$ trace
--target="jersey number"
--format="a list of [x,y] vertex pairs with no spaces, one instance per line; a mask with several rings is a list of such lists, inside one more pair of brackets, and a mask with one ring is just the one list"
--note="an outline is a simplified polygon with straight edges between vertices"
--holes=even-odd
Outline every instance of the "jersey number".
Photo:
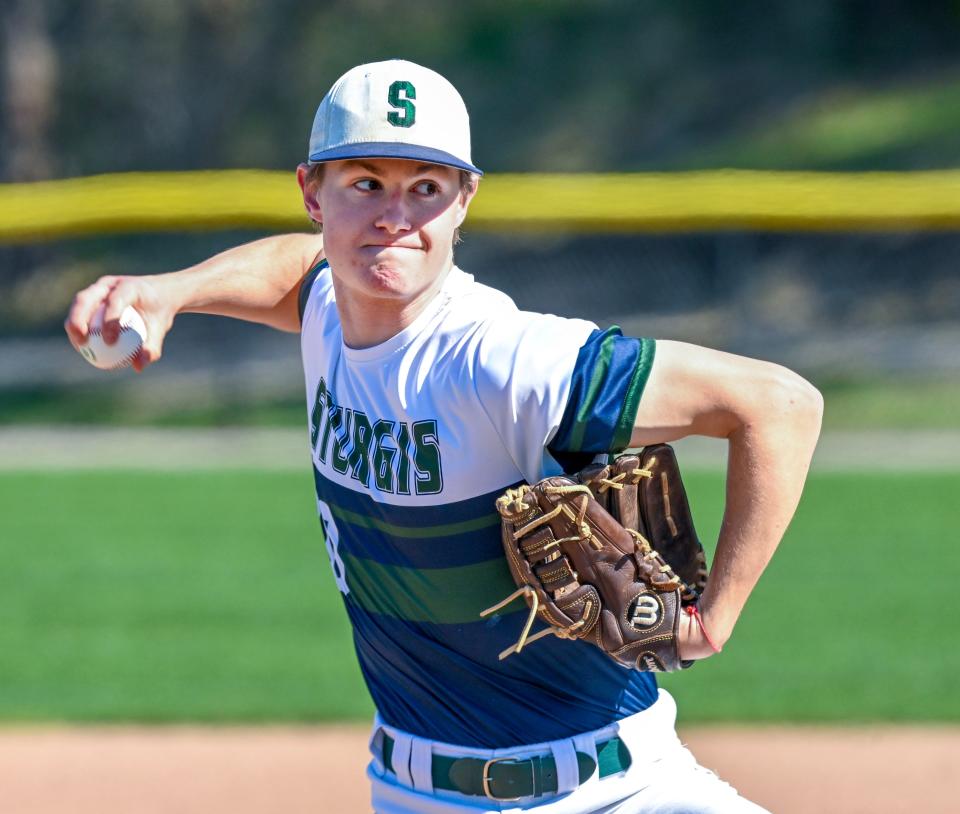
[[395,81],[390,85],[388,93],[388,103],[396,109],[387,113],[387,120],[391,125],[399,127],[411,127],[416,121],[416,108],[411,100],[416,99],[416,89],[410,81]]
[[337,587],[343,595],[348,595],[349,589],[346,580],[344,564],[338,552],[339,540],[339,533],[329,507],[324,501],[318,499],[317,503],[319,516],[323,528],[326,546]]

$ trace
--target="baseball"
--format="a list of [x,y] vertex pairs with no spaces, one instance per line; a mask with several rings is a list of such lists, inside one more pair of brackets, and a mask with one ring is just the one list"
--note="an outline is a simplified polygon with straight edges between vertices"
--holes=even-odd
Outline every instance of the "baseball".
[[120,331],[116,342],[112,345],[106,344],[102,336],[102,331],[105,306],[101,305],[90,324],[87,342],[77,348],[80,353],[91,365],[103,370],[114,370],[130,366],[140,349],[146,336],[146,325],[140,313],[131,306],[126,307],[120,318]]

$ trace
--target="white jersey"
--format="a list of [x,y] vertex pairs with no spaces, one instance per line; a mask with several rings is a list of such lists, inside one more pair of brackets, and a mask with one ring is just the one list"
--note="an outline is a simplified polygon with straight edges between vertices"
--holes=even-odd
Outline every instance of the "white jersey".
[[302,293],[302,349],[318,507],[335,576],[349,614],[361,668],[381,716],[389,724],[420,735],[454,743],[494,746],[545,740],[595,728],[647,707],[657,698],[653,676],[620,668],[592,645],[549,638],[515,658],[500,663],[496,655],[516,639],[527,612],[522,602],[487,620],[478,615],[514,590],[503,554],[495,498],[511,485],[563,473],[566,452],[592,454],[625,446],[652,359],[653,342],[625,339],[616,331],[601,332],[591,322],[520,311],[508,297],[453,267],[437,296],[408,328],[373,348],[353,349],[344,345],[330,269],[323,263],[306,279]]
[[[344,345],[329,268],[316,277],[303,318],[302,347],[308,398],[312,407],[320,384],[356,416],[361,411],[372,427],[379,420],[437,423],[421,444],[431,445],[440,462],[440,483],[429,467],[419,470],[416,443],[405,483],[394,483],[392,491],[379,488],[375,478],[363,478],[360,484],[379,500],[400,505],[420,505],[457,501],[522,480],[532,482],[562,471],[546,450],[561,422],[578,353],[596,326],[590,322],[520,311],[506,294],[476,282],[472,276],[455,267],[451,270],[440,293],[409,327],[385,342],[371,348],[353,349]],[[359,488],[357,471],[337,472],[327,468],[329,478],[349,488]],[[363,438],[353,431],[342,454],[349,458]],[[377,441],[395,448],[400,428],[396,426]],[[323,463],[315,449],[314,462],[323,469]],[[371,437],[371,463],[377,454]]]

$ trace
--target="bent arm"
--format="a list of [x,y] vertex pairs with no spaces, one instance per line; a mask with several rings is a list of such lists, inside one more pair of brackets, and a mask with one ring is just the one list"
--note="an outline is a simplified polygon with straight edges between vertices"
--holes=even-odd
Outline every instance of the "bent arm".
[[309,270],[324,254],[320,235],[289,234],[270,237],[230,249],[189,268],[160,275],[103,277],[75,296],[65,323],[65,330],[76,347],[86,342],[91,321],[99,308],[104,305],[103,335],[108,344],[115,341],[119,331],[119,317],[128,305],[140,311],[147,325],[147,338],[133,366],[139,370],[160,358],[163,341],[176,316],[181,313],[203,313],[227,316],[268,325],[281,330],[296,332],[300,327],[298,298],[301,281]]
[[299,331],[300,324],[298,306],[299,283],[311,267],[322,258],[322,237],[318,235],[289,234],[266,238],[227,250],[192,267],[179,271],[148,278],[169,301],[177,304],[177,313],[203,313],[220,315],[265,324],[278,329],[294,332]]
[[[798,504],[820,430],[823,407],[821,394],[801,377],[781,366],[677,342],[663,341],[658,343],[656,358],[637,415],[630,445],[640,446],[699,434],[729,440],[725,512],[707,587],[700,606],[705,626],[720,647],[730,636],[741,611],[784,534]],[[692,620],[685,616],[687,626],[685,658],[700,658],[713,652]]]

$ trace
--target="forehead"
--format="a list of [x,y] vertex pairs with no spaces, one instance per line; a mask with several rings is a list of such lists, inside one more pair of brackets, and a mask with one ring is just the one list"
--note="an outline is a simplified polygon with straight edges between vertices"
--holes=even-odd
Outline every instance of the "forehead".
[[379,177],[416,177],[425,175],[440,176],[454,176],[458,174],[457,170],[449,166],[404,159],[382,158],[362,158],[327,162],[326,165],[332,173],[347,174],[359,172],[367,173]]

